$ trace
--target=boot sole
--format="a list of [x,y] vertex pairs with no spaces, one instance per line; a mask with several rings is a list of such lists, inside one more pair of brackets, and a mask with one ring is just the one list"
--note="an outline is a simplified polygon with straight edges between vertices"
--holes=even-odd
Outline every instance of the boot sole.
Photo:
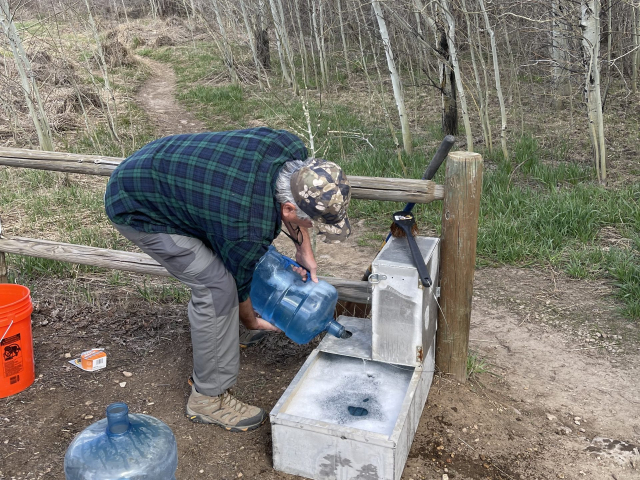
[[258,423],[252,425],[239,427],[235,426],[229,426],[211,419],[209,417],[192,412],[191,413],[188,408],[186,411],[186,417],[191,421],[195,423],[204,424],[209,424],[216,425],[224,429],[233,433],[237,433],[246,432],[254,430],[258,428],[266,422],[267,416],[265,415],[263,419]]

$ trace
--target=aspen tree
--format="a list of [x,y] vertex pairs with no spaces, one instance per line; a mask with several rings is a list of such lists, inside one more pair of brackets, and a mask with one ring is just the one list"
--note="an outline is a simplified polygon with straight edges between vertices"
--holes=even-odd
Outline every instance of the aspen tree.
[[[245,0],[239,0],[241,11],[248,36],[248,40],[256,69],[257,78],[259,83],[260,89],[264,91],[264,87],[262,81],[262,75],[261,66],[260,62],[258,58],[257,47],[256,42],[253,41],[253,36],[252,32],[255,31],[255,27],[252,27],[251,24],[246,6]],[[267,80],[268,83],[268,77]]]
[[[356,23],[358,31],[358,42],[360,50],[362,66],[363,72],[367,80],[367,85],[369,89],[371,96],[374,96],[374,91],[372,87],[371,88],[372,83],[368,71],[368,66],[364,46],[362,40],[361,23],[357,17],[358,7],[355,3],[359,0],[354,0],[354,6],[354,10],[356,14]],[[371,114],[371,102],[368,103],[369,110],[369,114]]]
[[494,31],[490,24],[488,14],[483,0],[478,0],[485,22],[485,26],[489,34],[491,44],[496,90],[500,106],[501,118],[501,143],[504,159],[508,161],[509,157],[506,139],[507,121],[505,104],[501,87],[499,66],[498,61],[497,48]]
[[584,94],[587,110],[589,131],[592,143],[597,174],[600,183],[606,184],[606,155],[603,120],[602,105],[600,90],[600,66],[599,62],[600,46],[600,0],[581,0],[581,15],[580,26],[582,33],[583,62],[585,70]]
[[271,68],[270,58],[269,37],[265,23],[265,0],[259,0],[256,17],[255,34],[255,41],[258,58],[264,70],[270,70]]
[[214,11],[222,42],[222,51],[225,65],[227,66],[232,83],[237,84],[239,81],[233,54],[228,38],[224,24],[221,17],[219,5],[217,0],[209,0]]
[[278,55],[281,67],[283,77],[290,86],[292,83],[291,79],[285,59],[285,55],[284,51],[283,40],[281,31],[282,27],[277,8],[274,2],[274,0],[270,0],[269,3],[271,10],[273,20],[274,24],[274,28],[276,39],[276,46],[278,51]]
[[384,89],[384,82],[378,61],[373,39],[370,29],[367,28],[365,16],[362,8],[362,4],[359,4],[358,9],[359,10],[363,21],[364,29],[368,36],[372,54],[373,61],[378,77],[378,83],[380,90],[380,102],[384,113],[385,119],[398,154],[398,161],[406,175],[407,170],[402,160],[402,155],[399,141],[386,104],[386,97]]
[[122,5],[126,22],[127,23],[129,23],[129,19],[127,13],[126,7],[124,1],[125,0],[121,0]]
[[288,35],[288,31],[286,27],[286,22],[283,10],[282,0],[275,0],[281,22],[282,29],[283,47],[284,45],[285,58],[288,62],[291,73],[292,79],[292,85],[296,94],[298,93],[298,86],[296,81],[295,64],[295,60],[291,43]]
[[404,150],[409,154],[413,153],[412,141],[412,137],[410,129],[409,120],[406,111],[403,94],[401,80],[396,67],[387,27],[379,0],[372,0],[372,6],[375,13],[384,47],[388,66],[390,73],[394,95],[399,114],[402,132]]
[[[102,72],[104,83],[104,89],[107,95],[106,108],[106,114],[110,132],[113,139],[120,142],[117,132],[116,120],[117,118],[117,105],[112,87],[102,44],[96,23],[95,23],[91,8],[88,0],[85,0],[85,5],[87,9],[88,17],[88,22],[97,47],[97,60]],[[113,101],[114,112],[112,112],[111,105],[111,101]],[[92,74],[91,76],[92,82],[96,83]]]
[[488,147],[490,152],[493,152],[492,135],[492,130],[488,112],[489,99],[488,72],[482,49],[482,44],[480,34],[480,29],[478,21],[478,15],[473,15],[476,34],[477,48],[478,56],[480,60],[484,86],[485,106],[486,104],[485,113],[485,124],[487,129],[489,142]]
[[[311,63],[313,70],[315,82],[316,87],[320,90],[320,86],[323,80],[318,78],[318,67],[316,61],[313,39],[313,35],[310,34],[309,37],[310,41]],[[307,0],[307,11],[309,14],[309,23],[312,28],[313,26],[311,20],[312,12],[312,6],[309,0]]]
[[487,120],[485,111],[487,107],[481,86],[475,53],[475,48],[472,41],[471,27],[471,23],[469,14],[465,0],[461,0],[464,14],[467,26],[467,33],[469,45],[469,48],[476,87],[478,93],[479,113],[484,144],[486,148],[490,148],[489,130],[485,121]]
[[634,43],[633,43],[635,50],[632,57],[632,92],[637,94],[638,72],[638,63],[640,63],[640,4],[631,6],[632,12],[632,19]]
[[154,19],[157,18],[157,17],[159,13],[159,6],[157,2],[157,0],[149,0],[150,2],[151,12],[152,16]]
[[521,121],[521,135],[524,135],[524,111],[520,89],[520,84],[517,77],[517,69],[515,61],[508,31],[509,30],[503,16],[503,28],[505,36],[505,42],[510,62],[511,77],[510,84],[510,102],[513,101],[512,91],[515,90],[517,96],[517,100],[520,111]]
[[294,85],[294,81],[292,77],[293,73],[290,74],[288,64],[287,66],[288,60],[287,58],[288,54],[285,50],[287,49],[286,43],[289,38],[285,38],[285,33],[286,31],[283,19],[276,3],[277,0],[269,0],[270,4],[276,37],[276,43],[283,77],[290,87]]
[[337,9],[338,13],[340,30],[343,47],[343,51],[345,60],[345,65],[347,77],[350,78],[350,68],[349,61],[348,50],[344,28],[343,13],[342,11],[341,0],[337,0]]
[[[434,50],[438,53],[437,58],[439,81],[439,88],[441,95],[442,114],[441,123],[443,133],[454,135],[458,135],[458,124],[457,95],[455,83],[455,72],[451,69],[450,60],[449,43],[444,29],[439,28],[433,16],[429,15],[421,0],[412,0],[416,9],[424,19],[425,23],[434,36],[435,45]],[[436,8],[435,3],[429,2],[432,10]]]
[[294,6],[299,33],[299,38],[302,62],[303,73],[303,77],[305,88],[307,88],[308,82],[308,72],[309,60],[304,38],[304,30],[302,24],[300,12],[299,2],[297,1],[292,2]]
[[449,28],[447,38],[449,45],[449,50],[451,57],[451,62],[455,75],[457,91],[460,101],[465,129],[467,145],[467,150],[473,152],[473,138],[464,88],[462,82],[462,77],[455,45],[455,18],[450,10],[448,0],[440,0],[440,5]]
[[324,55],[324,37],[320,31],[317,15],[318,8],[317,7],[316,0],[311,0],[311,9],[312,14],[311,16],[315,39],[318,51],[319,60],[322,84],[322,88],[326,89],[328,82],[328,68],[325,56]]
[[11,13],[8,0],[0,0],[0,23],[10,45],[14,58],[15,65],[19,75],[26,103],[37,134],[40,147],[42,150],[53,151],[52,134],[50,126],[43,106],[38,87],[32,72],[31,64],[24,49],[21,39],[15,26],[13,14]]

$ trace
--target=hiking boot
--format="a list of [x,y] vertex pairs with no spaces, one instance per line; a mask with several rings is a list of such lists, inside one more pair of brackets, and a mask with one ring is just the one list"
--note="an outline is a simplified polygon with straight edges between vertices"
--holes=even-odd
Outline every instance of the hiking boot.
[[263,341],[272,332],[268,330],[246,330],[240,334],[239,339],[240,347],[245,348],[257,345]]
[[219,396],[208,396],[198,393],[192,384],[192,392],[189,398],[186,409],[187,416],[192,422],[218,425],[232,432],[244,432],[256,429],[263,424],[267,417],[266,412],[260,408],[246,404],[234,397],[229,389]]

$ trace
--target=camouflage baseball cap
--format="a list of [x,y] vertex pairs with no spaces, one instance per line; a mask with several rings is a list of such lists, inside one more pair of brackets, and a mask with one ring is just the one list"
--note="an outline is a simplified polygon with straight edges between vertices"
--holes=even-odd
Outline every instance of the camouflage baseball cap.
[[324,241],[328,243],[337,243],[347,238],[350,234],[351,230],[347,215],[347,210],[351,196],[351,189],[348,181],[341,168],[335,163],[321,159],[314,158],[309,163],[293,173],[291,179],[291,188],[294,199],[299,208],[315,222],[319,230],[320,235],[324,235]]

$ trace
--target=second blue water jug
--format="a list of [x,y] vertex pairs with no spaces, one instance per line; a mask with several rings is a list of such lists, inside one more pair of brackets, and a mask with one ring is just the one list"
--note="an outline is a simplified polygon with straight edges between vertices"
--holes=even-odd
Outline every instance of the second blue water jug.
[[306,344],[319,334],[325,331],[339,338],[348,338],[350,334],[345,328],[333,319],[334,312],[338,297],[336,289],[331,285],[321,280],[317,283],[311,281],[308,277],[306,283],[291,267],[297,263],[280,253],[271,245],[268,251],[257,264],[253,277],[250,295],[254,309],[259,313],[261,317],[281,329],[290,339],[299,344]]
[[64,461],[65,480],[175,480],[175,472],[177,468],[177,447],[175,438],[171,430],[165,423],[151,416],[142,414],[129,414],[126,403],[114,403],[107,407],[107,418],[92,424],[75,437],[66,453]]

